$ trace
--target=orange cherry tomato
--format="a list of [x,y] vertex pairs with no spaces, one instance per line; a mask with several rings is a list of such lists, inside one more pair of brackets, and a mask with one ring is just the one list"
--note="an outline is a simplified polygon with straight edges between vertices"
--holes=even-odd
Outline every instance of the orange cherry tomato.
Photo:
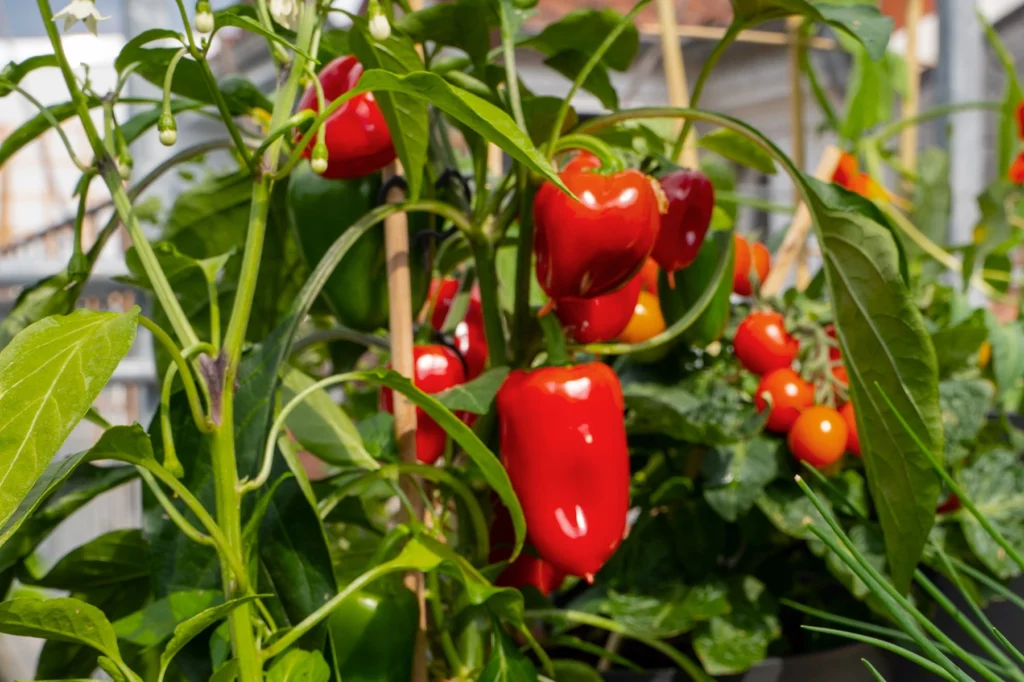
[[812,384],[804,380],[793,369],[783,368],[768,373],[760,381],[755,396],[755,404],[758,412],[762,412],[771,402],[771,408],[766,425],[766,429],[779,433],[788,432],[802,411],[814,405],[814,388]]
[[654,294],[644,291],[640,295],[634,310],[634,314],[626,328],[619,336],[619,341],[631,344],[637,344],[653,338],[665,330],[666,326],[658,297]]
[[847,425],[848,431],[848,435],[846,447],[849,452],[858,457],[861,457],[861,450],[854,409],[852,402],[848,402],[840,408],[840,412]]
[[739,325],[734,340],[734,351],[736,356],[747,369],[756,374],[762,375],[775,370],[789,367],[799,354],[799,341],[787,332],[783,316],[775,312],[754,312],[749,314]]
[[759,282],[763,283],[768,276],[770,269],[770,264],[771,260],[770,253],[765,245],[759,242],[755,242],[751,247],[752,253],[753,267],[757,274]]
[[647,291],[654,294],[658,294],[658,285],[660,270],[658,265],[653,258],[648,258],[641,270],[640,274],[642,285],[642,290]]
[[846,152],[842,152],[839,161],[832,177],[832,181],[847,189],[854,189],[857,180],[859,175],[859,165],[857,157]]
[[988,341],[984,341],[979,348],[978,355],[978,365],[980,369],[985,369],[991,361],[992,351],[992,344]]
[[789,432],[787,441],[793,457],[799,461],[804,461],[818,469],[825,469],[839,460],[847,449],[848,429],[845,419],[833,408],[818,405],[807,409],[797,418]]

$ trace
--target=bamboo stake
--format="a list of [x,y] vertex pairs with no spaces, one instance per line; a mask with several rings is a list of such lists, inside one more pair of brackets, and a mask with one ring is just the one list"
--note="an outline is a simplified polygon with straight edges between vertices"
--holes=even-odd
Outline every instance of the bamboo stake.
[[[782,244],[774,256],[772,269],[761,288],[761,293],[766,296],[773,296],[779,293],[792,267],[797,261],[811,230],[812,224],[810,212],[805,203],[801,203]],[[841,155],[840,148],[830,144],[823,154],[814,175],[819,180],[828,181],[834,173]]]
[[[678,32],[678,23],[676,13],[675,0],[658,0],[657,4],[665,79],[671,105],[675,107],[689,107],[690,100],[683,55]],[[690,168],[699,168],[696,133],[691,130],[678,160],[684,166]],[[676,124],[677,134],[681,129],[684,121],[678,120]]]
[[[906,56],[907,82],[907,94],[903,101],[902,114],[904,119],[917,116],[920,108],[920,64],[918,56],[918,26],[923,14],[923,0],[907,0],[905,27],[907,37]],[[918,127],[911,125],[904,128],[901,138],[901,165],[912,173],[917,169]]]

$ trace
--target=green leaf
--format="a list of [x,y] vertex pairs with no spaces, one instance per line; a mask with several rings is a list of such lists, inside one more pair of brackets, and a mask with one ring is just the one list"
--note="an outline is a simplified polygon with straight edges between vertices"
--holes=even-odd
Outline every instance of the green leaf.
[[770,644],[781,636],[781,627],[777,618],[775,604],[762,582],[750,576],[733,581],[730,587],[730,603],[732,607],[728,614],[715,617],[698,628],[694,635],[693,642],[694,649],[709,674],[716,675],[738,674],[747,670],[765,658]]
[[170,29],[154,28],[144,31],[131,39],[124,45],[115,61],[115,67],[119,73],[133,64],[143,64],[150,55],[144,46],[152,42],[168,40],[178,42],[181,47],[183,36],[178,32]]
[[113,626],[119,640],[126,641],[141,647],[154,647],[173,635],[176,627],[182,622],[223,601],[222,594],[215,590],[192,590],[175,592],[162,599],[147,604],[144,608],[114,622]]
[[[427,103],[412,93],[401,90],[375,91],[376,99],[387,123],[395,149],[402,163],[409,190],[409,198],[416,199],[421,196],[423,172],[427,159],[427,150],[430,137],[429,126],[429,113]],[[366,69],[382,69],[393,76],[399,77],[423,71],[423,63],[412,41],[407,37],[394,33],[384,41],[377,41],[369,34],[365,18],[357,17],[350,33],[350,45],[354,53]]]
[[0,98],[5,97],[14,91],[11,85],[19,85],[22,79],[32,72],[40,68],[55,68],[59,66],[56,57],[51,54],[32,56],[20,62],[10,61],[0,72]]
[[305,651],[298,649],[292,649],[276,660],[267,673],[265,682],[327,682],[331,676],[331,671],[321,652],[317,651]]
[[[618,96],[606,69],[599,65],[588,74],[581,87],[595,96],[605,108],[613,110],[619,107]],[[591,58],[589,53],[577,50],[565,50],[555,54],[545,60],[544,64],[564,76],[571,82],[575,82]]]
[[[818,542],[815,535],[807,528],[812,524],[826,532],[830,532],[827,523],[807,496],[791,481],[777,481],[767,487],[756,503],[758,507],[775,527],[783,533],[792,537]],[[823,551],[824,545],[819,542],[819,546]]]
[[420,537],[416,540],[426,550],[432,553],[441,561],[439,568],[461,581],[466,590],[466,595],[470,603],[477,605],[487,604],[492,612],[504,621],[514,624],[522,624],[523,615],[523,596],[519,589],[496,587],[464,558],[450,547],[430,537]]
[[[555,97],[540,96],[542,97],[526,97],[522,102],[523,114],[531,140],[536,144],[545,142],[555,122],[555,118],[563,100]],[[565,135],[576,126],[579,120],[576,110],[570,107],[560,132]]]
[[941,453],[943,440],[938,395],[938,362],[918,307],[903,281],[899,249],[889,228],[866,216],[834,204],[846,194],[820,194],[820,182],[807,186],[814,194],[810,203],[821,247],[830,296],[836,316],[836,327],[856,409],[859,434],[870,488],[884,533],[890,567],[896,587],[905,592],[934,522],[934,512],[940,490],[938,478],[926,457],[903,428],[882,397],[884,392],[930,450]]
[[[884,574],[886,570],[885,544],[880,528],[874,524],[867,525],[862,523],[854,526],[848,531],[848,536],[858,550],[876,569]],[[833,552],[827,551],[825,558],[827,568],[851,593],[856,598],[863,601],[871,600],[874,596],[868,586],[856,576],[848,564],[849,558],[845,559],[840,557]]]
[[239,665],[237,659],[231,659],[218,668],[212,677],[210,677],[209,682],[235,682],[239,673]]
[[160,656],[160,678],[161,682],[173,658],[193,639],[224,618],[232,611],[240,605],[253,601],[256,597],[251,595],[246,597],[236,598],[207,609],[177,625],[174,629],[173,635]]
[[478,682],[535,682],[537,678],[537,672],[530,659],[525,656],[501,627],[494,627],[493,642],[490,659],[478,678]]
[[147,557],[147,544],[138,529],[128,529],[109,532],[73,550],[62,558],[42,577],[32,580],[25,576],[25,582],[43,587],[72,591],[87,590],[119,584],[132,579],[149,576]]
[[986,423],[994,398],[994,388],[990,382],[982,380],[947,380],[939,384],[940,402],[946,449],[946,461],[952,464],[964,459],[970,452],[970,448]]
[[[29,119],[12,132],[8,133],[0,144],[0,166],[4,165],[9,158],[28,144],[50,129],[51,125],[46,116],[40,113]],[[45,107],[49,114],[59,122],[63,122],[76,114],[77,110],[73,102],[65,102]],[[97,98],[89,99],[90,108],[99,106],[100,102]]]
[[821,3],[812,4],[804,0],[731,0],[734,12],[734,25],[748,26],[797,14],[805,16],[816,21],[826,23],[847,33],[861,42],[873,59],[881,59],[885,53],[893,26],[893,20],[883,15],[876,6],[866,3],[851,5],[836,5]]
[[763,427],[764,419],[757,415],[748,396],[737,388],[716,381],[707,387],[707,393],[692,389],[685,385],[665,385],[654,383],[626,383],[623,388],[627,413],[626,423],[629,434],[661,434],[682,442],[711,445],[726,445],[751,437]]
[[509,367],[498,367],[486,371],[475,379],[447,390],[436,395],[437,400],[448,409],[453,412],[463,411],[479,415],[487,414],[490,409],[496,395],[509,373]]
[[850,74],[841,128],[838,132],[844,140],[858,140],[864,132],[878,124],[888,120],[891,114],[893,96],[888,69],[889,65],[886,60],[876,60],[871,57],[863,46],[850,39],[840,40],[853,56],[853,67]]
[[778,172],[773,159],[760,145],[737,132],[726,128],[720,128],[700,137],[701,146],[718,154],[725,158],[768,175],[773,175]]
[[403,92],[426,101],[499,147],[526,167],[564,190],[564,186],[550,162],[537,150],[529,138],[503,110],[473,94],[451,85],[440,76],[427,72],[416,72],[401,76],[378,69],[365,71],[357,86],[347,93],[350,97],[365,92]]
[[255,33],[281,45],[291,51],[303,56],[312,61],[317,61],[312,55],[304,51],[281,35],[264,27],[261,23],[246,15],[231,11],[220,11],[215,14],[215,32],[226,26],[236,27],[251,33]]
[[986,315],[986,321],[989,331],[988,339],[992,346],[992,370],[998,391],[998,396],[1001,402],[1015,394],[1020,380],[1024,375],[1024,329],[1016,322],[1003,326],[994,315],[989,311]]
[[701,470],[704,480],[703,495],[709,505],[727,521],[734,522],[750,510],[767,485],[776,477],[777,471],[776,451],[778,447],[777,441],[760,437],[740,443],[712,448],[703,459]]
[[[368,469],[375,469],[380,466],[367,451],[363,445],[359,431],[345,412],[339,407],[325,390],[318,389],[305,397],[300,405],[290,413],[286,421],[287,428],[302,447],[325,461],[338,466],[358,466]],[[285,371],[281,392],[282,403],[287,404],[297,395],[317,383],[306,374],[294,368],[289,368]]]
[[[914,210],[910,217],[912,223],[934,243],[943,244],[947,241],[952,199],[949,156],[947,152],[937,147],[930,147],[922,151],[918,165],[918,181],[915,185]],[[923,253],[913,240],[907,239],[904,244],[910,254],[919,255]]]
[[487,5],[476,0],[457,0],[454,2],[437,4],[403,16],[395,22],[395,28],[410,37],[414,43],[431,42],[463,50],[478,67],[482,67],[486,60],[490,47],[488,29],[497,28],[497,16]]
[[590,665],[581,661],[569,660],[554,660],[552,663],[555,675],[554,682],[603,682],[602,676]]
[[128,313],[99,313],[82,310],[67,316],[47,318],[26,328],[0,353],[0,523],[6,525],[47,467],[62,444],[93,403],[134,341],[139,311],[137,307]]
[[16,599],[0,603],[0,631],[4,634],[38,638],[85,645],[116,661],[122,660],[113,628],[103,613],[96,607],[77,599],[69,598],[56,598],[47,600],[31,599]]
[[[570,12],[558,21],[547,25],[541,33],[518,41],[519,46],[534,49],[550,57],[566,51],[575,51],[586,54],[592,52],[622,21],[623,15],[610,9],[600,10],[583,9]],[[619,36],[602,58],[602,63],[609,68],[618,71],[627,71],[635,58],[639,48],[639,33],[635,26],[630,26]]]
[[0,349],[5,348],[15,336],[31,325],[47,317],[54,315],[65,315],[71,312],[85,282],[72,282],[66,269],[55,275],[45,278],[22,290],[11,309],[0,323]]
[[[1024,550],[1024,514],[1020,513],[1024,506],[1024,469],[1020,466],[1018,454],[1007,450],[997,449],[982,454],[959,474],[959,482],[967,496],[994,528],[1006,538],[1009,543],[1019,550]],[[1005,580],[1018,576],[1022,571],[979,523],[972,514],[962,513],[960,517],[961,526],[968,543],[977,558],[999,578]]]
[[[51,461],[44,472],[35,482],[32,488],[0,531],[0,546],[6,550],[6,544],[25,522],[31,518],[34,512],[53,492],[67,481],[89,453],[85,451],[57,460]],[[5,553],[0,550],[0,558]],[[0,566],[4,565],[0,559]]]
[[944,328],[932,334],[932,344],[936,352],[940,378],[946,378],[955,372],[966,368],[970,360],[976,356],[981,345],[988,337],[984,310],[978,310],[970,316],[956,324]]
[[497,494],[510,513],[515,531],[516,542],[511,559],[519,555],[525,540],[525,518],[506,472],[499,460],[483,443],[469,427],[448,410],[433,396],[428,395],[419,390],[407,379],[393,371],[375,370],[373,371],[352,373],[354,379],[369,381],[401,393],[433,419],[459,444],[478,468],[485,481]]
[[610,589],[607,598],[600,603],[599,611],[632,631],[654,638],[665,639],[676,637],[692,630],[697,622],[687,601],[689,590],[680,582],[657,585],[657,589],[646,588],[641,592],[634,591],[622,593]]

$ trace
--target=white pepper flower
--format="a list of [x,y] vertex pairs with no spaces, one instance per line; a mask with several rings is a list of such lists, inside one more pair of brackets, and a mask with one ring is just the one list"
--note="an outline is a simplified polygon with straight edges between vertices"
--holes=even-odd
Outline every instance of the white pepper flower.
[[270,12],[274,20],[282,26],[289,29],[293,29],[297,21],[297,17],[299,10],[299,3],[294,0],[270,0]]
[[94,0],[72,0],[66,7],[55,14],[52,18],[55,21],[60,18],[64,17],[64,32],[68,31],[77,21],[81,21],[86,25],[87,29],[95,35],[98,34],[97,26],[98,22],[108,20],[110,17],[101,16],[95,5]]

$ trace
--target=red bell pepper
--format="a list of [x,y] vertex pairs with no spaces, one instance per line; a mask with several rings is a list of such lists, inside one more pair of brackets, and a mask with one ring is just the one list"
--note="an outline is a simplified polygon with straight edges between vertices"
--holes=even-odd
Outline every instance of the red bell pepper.
[[[531,585],[546,596],[560,587],[566,574],[544,560],[525,551],[498,576],[495,584],[502,587],[510,587],[521,589]],[[511,518],[506,507],[497,500],[495,495],[492,499],[494,515],[490,534],[491,546],[489,561],[495,563],[507,560],[511,555],[515,537]]]
[[537,259],[537,276],[543,290],[553,299],[594,297],[616,291],[639,271],[652,250],[658,233],[663,199],[656,181],[638,171],[630,170],[605,174],[597,167],[597,161],[591,155],[581,154],[559,176],[580,201],[575,200],[550,183],[544,183],[535,197],[534,214],[536,226],[534,249]]
[[651,256],[668,275],[670,283],[674,284],[671,273],[689,266],[696,258],[710,226],[715,201],[713,185],[701,171],[682,169],[660,178],[661,187],[668,201],[668,212],[661,216],[661,227]]
[[624,420],[624,399],[618,378],[611,368],[599,362],[571,367],[548,367],[528,372],[518,370],[511,373],[497,395],[502,459],[526,517],[528,536],[542,558],[564,572],[591,580],[622,542],[629,504],[630,467]]
[[[478,287],[473,287],[465,316],[455,328],[453,334],[455,346],[466,362],[467,380],[472,380],[481,374],[486,366],[488,354],[481,299]],[[454,300],[459,290],[459,281],[454,278],[446,278],[442,280],[436,279],[431,283],[430,301],[432,301],[431,326],[438,331],[442,330]]]
[[[328,153],[328,164],[323,176],[334,179],[353,178],[364,176],[382,169],[396,159],[396,153],[383,115],[372,93],[364,93],[347,102],[325,121],[325,142]],[[325,104],[329,104],[355,86],[363,72],[363,67],[354,56],[345,56],[334,60],[325,66],[318,75],[324,91]],[[305,91],[299,103],[299,110],[319,111],[316,88],[312,86]],[[312,142],[303,154],[309,159],[314,145]]]
[[[466,376],[463,363],[454,350],[442,345],[425,345],[414,347],[415,374],[413,382],[416,387],[428,394],[438,393],[465,382]],[[447,435],[443,428],[418,407],[417,420],[416,443],[418,460],[426,464],[434,464],[444,453]],[[380,393],[380,406],[382,410],[393,413],[393,394],[391,389],[383,388]]]
[[568,334],[578,343],[584,344],[604,342],[614,340],[625,330],[631,319],[643,286],[644,272],[635,276],[620,289],[611,293],[591,298],[567,298],[558,300],[555,308],[557,316]]

